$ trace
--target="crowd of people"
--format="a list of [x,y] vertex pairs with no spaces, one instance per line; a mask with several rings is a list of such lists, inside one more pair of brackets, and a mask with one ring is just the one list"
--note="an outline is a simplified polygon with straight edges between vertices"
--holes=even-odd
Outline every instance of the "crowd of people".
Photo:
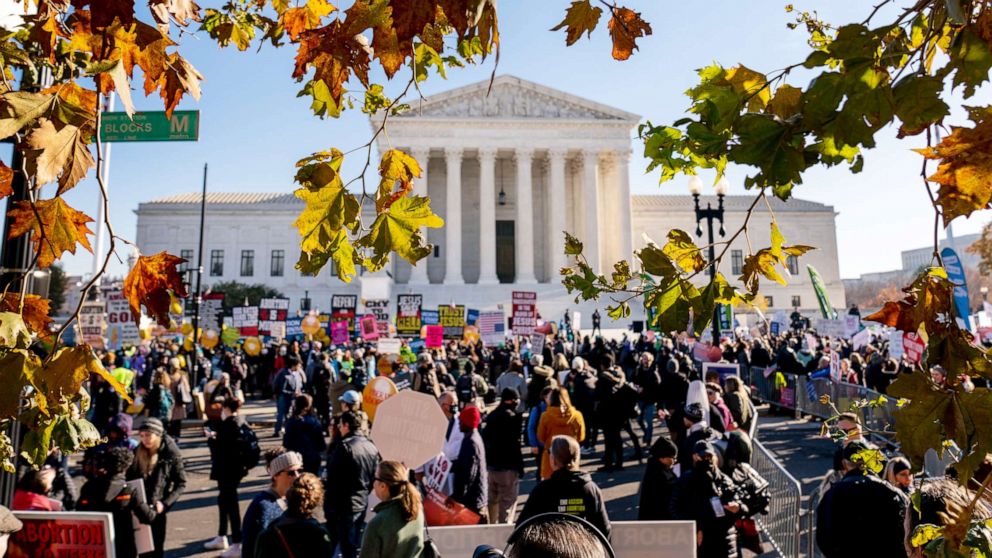
[[[87,479],[78,495],[66,458],[55,453],[41,471],[23,470],[13,508],[101,510],[114,514],[117,556],[137,556],[138,542],[129,526],[132,515],[151,528],[153,548],[142,557],[163,556],[169,511],[181,498],[188,482],[177,440],[190,435],[187,418],[199,413],[211,455],[210,479],[217,483],[217,535],[203,546],[224,556],[262,557],[316,555],[417,557],[431,544],[425,528],[425,475],[442,459],[450,462],[450,473],[440,489],[481,523],[524,523],[542,514],[561,511],[584,520],[608,541],[612,529],[605,501],[584,460],[599,473],[615,473],[633,465],[644,465],[638,498],[638,520],[695,520],[698,557],[738,557],[741,550],[763,551],[754,518],[770,508],[769,483],[750,465],[757,415],[746,380],[737,375],[703,377],[690,338],[647,335],[616,340],[555,335],[537,349],[526,339],[494,347],[452,340],[440,349],[412,351],[406,343],[399,355],[378,355],[375,346],[360,342],[336,347],[296,341],[271,345],[254,357],[226,347],[195,354],[165,342],[103,355],[104,364],[115,377],[126,380],[135,400],[129,404],[96,374],[90,380],[90,418],[106,439],[84,454],[79,472]],[[861,521],[891,519],[879,555],[891,556],[896,544],[907,555],[907,491],[914,481],[907,461],[891,458],[884,473],[871,471],[858,456],[873,448],[862,435],[857,415],[845,415],[833,425],[846,433],[819,504],[817,540],[827,557],[857,555],[841,535]],[[829,351],[840,351],[845,380],[881,390],[905,367],[888,356],[884,338],[855,349],[849,341],[824,339],[795,331],[719,344],[720,361],[739,364],[742,371],[773,369],[786,373],[817,375],[829,367]],[[434,397],[449,422],[441,456],[424,465],[382,460],[370,434],[361,391],[374,376],[388,376],[399,389],[411,389]],[[276,416],[270,444],[240,414],[246,399],[274,400]],[[261,461],[271,482],[241,514],[239,502],[242,481]],[[539,482],[517,510],[521,482],[530,463]],[[541,527],[567,532],[573,525]],[[595,452],[601,434],[605,451]]]

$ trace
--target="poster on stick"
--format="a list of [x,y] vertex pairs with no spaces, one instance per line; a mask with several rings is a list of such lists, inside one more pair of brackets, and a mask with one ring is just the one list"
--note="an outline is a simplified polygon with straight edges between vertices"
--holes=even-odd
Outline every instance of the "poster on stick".
[[439,305],[438,310],[439,323],[444,329],[444,339],[462,339],[465,328],[465,305]]
[[111,513],[85,512],[41,512],[13,511],[14,515],[23,523],[23,528],[9,537],[6,556],[14,558],[80,557],[95,558],[114,558],[114,531]]
[[360,321],[360,329],[361,337],[366,340],[376,340],[379,336],[379,332],[376,317],[370,314],[362,317]]
[[512,291],[512,327],[514,335],[530,335],[536,326],[537,318],[536,304],[537,292],[516,291]]
[[241,337],[252,337],[258,335],[259,308],[255,306],[232,307],[232,326],[238,330]]
[[429,325],[425,327],[425,346],[428,348],[439,348],[443,347],[443,326],[437,325]]
[[331,299],[331,321],[337,321],[346,322],[348,327],[348,334],[354,333],[356,329],[355,319],[358,299],[357,295],[333,295]]
[[421,313],[423,296],[419,294],[399,294],[397,297],[397,313],[396,324],[397,334],[403,336],[418,336],[421,329]]
[[259,303],[258,328],[258,334],[265,336],[280,337],[285,335],[286,328],[285,324],[288,317],[289,299],[285,298],[262,298]]

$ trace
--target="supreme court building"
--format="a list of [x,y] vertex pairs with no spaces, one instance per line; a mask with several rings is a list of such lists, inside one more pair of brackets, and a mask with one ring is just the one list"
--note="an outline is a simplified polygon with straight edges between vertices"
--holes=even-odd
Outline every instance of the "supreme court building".
[[[508,307],[513,290],[537,291],[540,314],[557,319],[565,309],[582,310],[585,317],[609,302],[576,304],[561,285],[558,270],[567,265],[562,231],[569,231],[583,241],[585,257],[596,270],[608,274],[614,262],[628,258],[650,238],[661,246],[669,229],[679,228],[692,234],[697,229],[690,195],[631,196],[630,183],[632,138],[641,116],[511,76],[500,76],[490,87],[489,80],[434,95],[402,115],[389,117],[388,134],[379,135],[378,149],[400,148],[415,156],[424,173],[414,184],[415,193],[429,195],[434,211],[446,220],[443,228],[426,230],[435,251],[415,267],[395,256],[388,271],[357,276],[350,285],[340,282],[329,268],[316,277],[303,276],[293,267],[299,255],[299,236],[292,224],[305,204],[292,194],[292,185],[282,185],[277,193],[208,193],[204,262],[206,284],[225,281],[268,284],[289,297],[292,310],[308,297],[315,308],[327,309],[332,294],[355,293],[364,298],[391,298],[403,293],[423,293],[425,307],[454,303],[482,310]],[[818,249],[790,262],[789,286],[765,282],[761,288],[772,310],[813,309],[818,305],[804,265],[813,264],[824,278],[833,306],[843,309],[845,301],[839,274],[833,207],[794,198],[788,204],[772,198],[770,205],[787,242],[816,245]],[[199,193],[191,193],[152,200],[138,206],[137,244],[144,255],[166,250],[195,262],[199,225]],[[734,231],[743,221],[751,196],[728,196],[725,200],[727,231]],[[720,269],[731,280],[737,277],[748,249],[742,237],[730,247]],[[767,245],[769,212],[761,203],[752,218],[751,239],[756,249]],[[702,202],[716,204],[716,196],[703,196]],[[644,314],[635,307],[635,318]]]

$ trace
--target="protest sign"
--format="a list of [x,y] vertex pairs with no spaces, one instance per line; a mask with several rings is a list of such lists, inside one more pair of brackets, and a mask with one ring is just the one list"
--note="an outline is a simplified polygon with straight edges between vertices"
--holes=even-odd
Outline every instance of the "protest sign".
[[512,291],[512,329],[514,335],[530,335],[533,331],[536,324],[536,306],[537,292]]
[[396,338],[379,338],[377,344],[377,353],[381,355],[392,354],[400,354],[402,343],[400,339]]
[[444,339],[462,339],[464,333],[465,323],[465,305],[440,305],[438,308],[438,322],[444,329]]
[[[139,555],[154,551],[154,543],[153,536],[150,524],[141,523],[136,516],[132,514],[132,520],[136,549]],[[145,491],[143,479],[139,478],[127,482],[135,497],[139,500],[147,503],[147,497]]]
[[856,333],[852,338],[852,346],[853,350],[858,350],[863,347],[868,345],[871,339],[871,335],[870,330],[864,329]]
[[14,515],[23,523],[23,529],[10,535],[8,541],[7,556],[19,558],[43,558],[67,556],[85,556],[89,558],[114,558],[114,531],[111,513],[85,512],[41,512],[13,511]]
[[404,390],[386,399],[377,406],[376,419],[373,423],[370,435],[383,459],[401,461],[411,468],[417,468],[441,453],[444,445],[448,422],[433,396],[409,390]]
[[919,363],[926,346],[926,344],[922,338],[915,332],[908,332],[903,335],[902,343],[906,358],[913,363]]
[[358,299],[357,295],[332,295],[331,302],[331,320],[337,322],[346,322],[349,334],[354,333],[356,328],[355,319]]
[[719,376],[719,383],[722,385],[725,379],[730,376],[740,376],[738,364],[722,363],[708,362],[704,362],[702,371],[704,379],[708,377],[708,374],[714,373]]
[[[289,299],[285,298],[262,298],[259,303],[258,328],[258,334],[264,336],[281,337],[286,335],[286,321],[288,317]],[[283,335],[276,335],[281,332]]]
[[859,315],[848,315],[844,317],[845,327],[845,337],[850,338],[854,336],[861,328],[861,324]]
[[428,348],[441,348],[443,345],[443,326],[437,325],[427,325],[425,327],[426,333],[424,338],[425,340],[425,346]]
[[489,347],[494,347],[505,341],[505,317],[503,311],[487,311],[480,313],[478,321],[479,333],[483,343]]
[[106,301],[108,349],[115,350],[121,348],[123,344],[136,345],[140,343],[140,336],[137,323],[130,309],[129,302],[120,290],[111,290],[106,293]]
[[480,521],[480,516],[446,494],[434,489],[426,489],[423,500],[423,505],[426,523],[430,527],[439,526],[478,525]]
[[332,342],[337,345],[343,345],[348,343],[349,340],[348,321],[332,321],[330,325]]
[[376,340],[379,336],[378,326],[374,315],[369,314],[362,317],[360,321],[360,333],[362,338],[366,340]]
[[546,338],[545,334],[541,333],[532,333],[530,338],[531,342],[531,354],[536,355],[541,355],[543,354]]
[[439,325],[439,314],[437,310],[431,310],[423,309],[421,312],[421,322],[422,326],[433,325]]
[[814,329],[822,336],[828,336],[835,339],[847,338],[847,325],[845,319],[821,319],[816,319]]
[[258,335],[259,312],[259,308],[255,306],[232,307],[232,326],[238,330],[239,334],[243,337],[254,336]]
[[104,348],[105,344],[104,337],[104,332],[105,322],[104,318],[105,312],[105,303],[98,301],[86,301],[81,306],[78,320],[80,336],[84,342],[96,348]]
[[[203,294],[200,306],[200,313],[199,324],[202,329],[213,329],[220,330],[223,324],[223,305],[225,298],[225,293],[221,292],[211,292]],[[188,308],[193,305],[187,305]]]
[[374,421],[378,407],[382,402],[390,398],[398,393],[398,388],[390,378],[383,376],[377,376],[368,383],[363,391],[363,401],[362,408],[368,415],[370,420]]
[[841,360],[840,352],[837,347],[830,352],[830,377],[832,381],[836,383],[845,380],[841,376],[840,364]]
[[903,332],[898,330],[890,332],[889,341],[889,356],[898,360],[902,358],[904,354],[903,336]]
[[422,295],[418,294],[399,294],[397,297],[397,310],[396,327],[398,335],[409,336],[415,336],[419,335],[422,323],[421,317],[422,303]]
[[389,323],[390,319],[389,308],[389,299],[368,299],[363,302],[367,313],[374,316],[377,326],[379,336],[388,336],[389,332]]
[[303,317],[292,317],[286,319],[284,337],[288,339],[292,339],[303,335],[302,325]]
[[477,326],[480,313],[480,311],[476,309],[467,309],[466,314],[466,325],[471,326]]

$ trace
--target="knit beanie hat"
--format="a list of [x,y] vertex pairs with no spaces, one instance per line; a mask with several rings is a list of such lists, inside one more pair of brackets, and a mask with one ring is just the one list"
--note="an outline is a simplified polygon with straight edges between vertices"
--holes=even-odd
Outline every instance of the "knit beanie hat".
[[139,432],[146,431],[162,436],[165,432],[163,424],[160,419],[153,417],[147,417],[138,428]]
[[697,423],[703,420],[703,407],[698,403],[692,403],[685,406],[684,411],[684,416],[694,423]]
[[650,453],[651,457],[656,459],[665,458],[673,458],[677,457],[678,451],[677,447],[671,440],[664,436],[660,436],[650,448]]
[[459,422],[463,427],[477,429],[481,422],[481,414],[478,408],[474,406],[470,406],[463,409],[459,415]]
[[303,460],[301,454],[297,452],[290,451],[281,454],[273,459],[269,464],[267,472],[271,478],[292,467],[303,467]]

